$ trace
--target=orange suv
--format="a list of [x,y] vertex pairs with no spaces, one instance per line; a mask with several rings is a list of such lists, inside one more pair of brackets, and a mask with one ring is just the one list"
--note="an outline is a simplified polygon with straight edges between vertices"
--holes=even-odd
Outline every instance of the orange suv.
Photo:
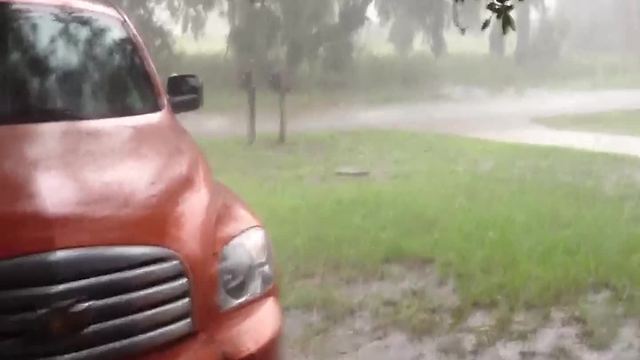
[[92,1],[70,0],[0,0],[0,236],[0,359],[92,360],[97,359],[187,360],[276,360],[283,318],[276,291],[270,241],[254,214],[228,188],[212,179],[211,172],[193,140],[175,119],[175,113],[195,110],[202,105],[202,84],[195,75],[170,76],[165,91],[140,39],[124,14],[114,7]]

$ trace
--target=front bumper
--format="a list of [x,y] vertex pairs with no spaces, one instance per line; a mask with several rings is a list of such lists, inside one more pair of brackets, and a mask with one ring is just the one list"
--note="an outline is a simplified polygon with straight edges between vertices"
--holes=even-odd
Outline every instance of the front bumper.
[[279,360],[279,345],[283,324],[283,320],[281,307],[276,297],[268,297],[229,314],[228,318],[222,319],[217,326],[206,332],[198,333],[175,344],[147,355],[136,358],[136,360]]

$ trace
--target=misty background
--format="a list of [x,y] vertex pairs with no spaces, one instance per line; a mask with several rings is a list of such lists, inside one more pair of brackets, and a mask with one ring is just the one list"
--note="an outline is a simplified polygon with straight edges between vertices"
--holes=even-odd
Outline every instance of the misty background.
[[236,110],[244,104],[239,83],[243,73],[252,69],[258,88],[267,89],[269,78],[276,72],[285,72],[292,88],[293,106],[332,105],[338,102],[374,103],[427,98],[453,87],[479,87],[495,90],[533,87],[576,88],[631,87],[640,83],[640,43],[636,37],[639,32],[640,8],[636,0],[529,0],[515,3],[513,14],[517,31],[503,34],[501,22],[495,19],[485,31],[481,31],[484,21],[491,16],[484,0],[468,0],[460,3],[444,0],[194,0],[187,1],[167,0],[142,1],[118,0],[141,32],[162,74],[179,73],[196,73],[204,79],[207,90],[207,109],[219,111]]

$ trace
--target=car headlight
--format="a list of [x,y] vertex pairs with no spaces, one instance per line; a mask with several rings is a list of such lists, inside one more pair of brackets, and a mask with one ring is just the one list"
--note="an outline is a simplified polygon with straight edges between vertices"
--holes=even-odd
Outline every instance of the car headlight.
[[247,230],[236,237],[222,250],[219,268],[219,304],[224,311],[239,306],[260,296],[270,289],[274,281],[271,244],[263,228],[256,227]]

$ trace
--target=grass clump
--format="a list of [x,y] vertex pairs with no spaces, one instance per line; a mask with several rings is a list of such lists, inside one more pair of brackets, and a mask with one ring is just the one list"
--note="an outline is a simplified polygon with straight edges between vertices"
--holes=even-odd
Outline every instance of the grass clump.
[[[583,300],[578,306],[576,314],[576,320],[582,324],[582,335],[587,345],[594,350],[603,350],[608,349],[617,337],[620,329],[624,320],[624,317],[618,304],[609,296],[602,297],[600,294],[601,299],[596,301],[587,301]],[[610,293],[602,293],[606,296]]]
[[351,314],[354,310],[354,305],[345,298],[332,289],[318,286],[303,285],[299,285],[294,288],[286,289],[284,296],[284,303],[286,307],[298,309],[313,313],[322,311],[323,319],[330,322],[337,322]]
[[419,338],[423,336],[436,334],[445,330],[448,324],[447,313],[426,298],[424,293],[413,291],[409,291],[397,298],[378,299],[371,304],[371,312],[376,319],[379,327],[384,328],[396,328]]

